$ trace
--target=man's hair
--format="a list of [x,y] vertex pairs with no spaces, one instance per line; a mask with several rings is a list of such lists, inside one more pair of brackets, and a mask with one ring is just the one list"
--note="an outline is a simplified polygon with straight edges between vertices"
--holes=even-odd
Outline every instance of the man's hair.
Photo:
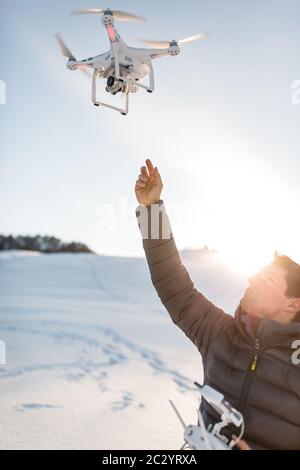
[[273,263],[285,269],[287,273],[286,276],[287,284],[286,297],[293,297],[300,298],[300,265],[287,256],[281,255],[277,252],[275,252]]
[[[287,285],[287,289],[285,293],[286,297],[293,297],[300,298],[300,265],[287,256],[281,255],[277,252],[275,252],[273,263],[285,269],[287,273],[286,275]],[[293,322],[300,322],[300,311],[298,311],[294,317]]]

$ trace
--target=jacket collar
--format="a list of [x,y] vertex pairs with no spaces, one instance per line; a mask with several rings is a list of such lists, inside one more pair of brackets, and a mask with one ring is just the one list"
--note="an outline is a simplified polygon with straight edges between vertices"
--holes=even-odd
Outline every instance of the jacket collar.
[[[240,331],[246,338],[252,342],[257,338],[259,338],[261,347],[272,347],[289,344],[296,339],[300,339],[300,328],[299,313],[291,324],[283,324],[270,319],[258,319],[247,314],[242,308],[239,303],[234,315],[238,327]],[[256,321],[258,325],[255,325]]]

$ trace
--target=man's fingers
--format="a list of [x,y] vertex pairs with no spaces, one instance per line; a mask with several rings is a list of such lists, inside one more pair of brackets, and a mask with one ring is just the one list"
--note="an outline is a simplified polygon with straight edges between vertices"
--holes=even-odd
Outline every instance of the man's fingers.
[[154,173],[154,168],[152,163],[150,159],[147,159],[146,162],[147,168],[150,176],[152,176]]
[[142,166],[141,169],[141,174],[146,177],[147,177],[149,176],[147,170],[148,169],[144,166]]
[[151,184],[154,183],[161,183],[161,178],[157,167],[154,168],[152,163],[150,159],[147,159],[146,162],[147,167],[143,165],[140,169],[141,172],[138,178],[137,182],[143,183],[143,187],[144,186],[150,182]]
[[148,176],[140,175],[139,174],[139,178],[142,182],[147,183],[149,181],[149,177]]
[[239,440],[238,439],[237,436],[233,435],[232,437],[236,440],[238,440],[237,442],[235,445],[241,450],[251,450],[251,449],[245,440]]
[[155,167],[154,171],[160,181],[161,181],[161,176],[159,172],[157,167]]
[[243,440],[242,440],[238,442],[237,446],[238,446],[240,450],[251,450],[251,449],[247,443]]
[[136,187],[142,188],[145,187],[146,184],[140,180],[137,180],[136,183]]

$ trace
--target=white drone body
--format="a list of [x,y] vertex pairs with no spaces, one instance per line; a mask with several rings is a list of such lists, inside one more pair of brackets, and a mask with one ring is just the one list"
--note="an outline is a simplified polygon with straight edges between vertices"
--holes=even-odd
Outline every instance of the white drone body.
[[[180,41],[154,41],[140,40],[156,47],[152,48],[136,48],[127,45],[120,36],[115,26],[115,19],[122,21],[144,21],[143,18],[125,12],[106,9],[87,9],[75,12],[72,14],[102,14],[102,23],[107,32],[110,43],[110,49],[102,54],[82,60],[78,61],[65,44],[59,34],[56,35],[58,41],[63,55],[68,58],[67,68],[72,71],[80,69],[85,72],[89,69],[93,70],[92,81],[92,103],[96,106],[104,106],[117,111],[123,115],[127,115],[129,102],[129,93],[136,93],[141,87],[151,94],[154,90],[154,73],[152,64],[152,60],[156,58],[170,56],[177,56],[180,52],[180,45],[204,38],[207,34],[202,34],[190,37]],[[125,100],[124,108],[120,108],[97,100],[97,94],[96,81],[98,77],[107,81],[105,90],[109,93],[113,95],[120,93],[124,94]],[[148,85],[140,83],[147,77],[149,77]]]

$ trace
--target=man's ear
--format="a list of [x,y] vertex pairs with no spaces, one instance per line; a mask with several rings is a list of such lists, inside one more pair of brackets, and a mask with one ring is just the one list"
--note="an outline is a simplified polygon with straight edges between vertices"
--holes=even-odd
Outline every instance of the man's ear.
[[291,312],[296,312],[300,311],[300,298],[296,298],[294,297],[290,299],[288,300],[290,300],[288,304],[288,310]]

